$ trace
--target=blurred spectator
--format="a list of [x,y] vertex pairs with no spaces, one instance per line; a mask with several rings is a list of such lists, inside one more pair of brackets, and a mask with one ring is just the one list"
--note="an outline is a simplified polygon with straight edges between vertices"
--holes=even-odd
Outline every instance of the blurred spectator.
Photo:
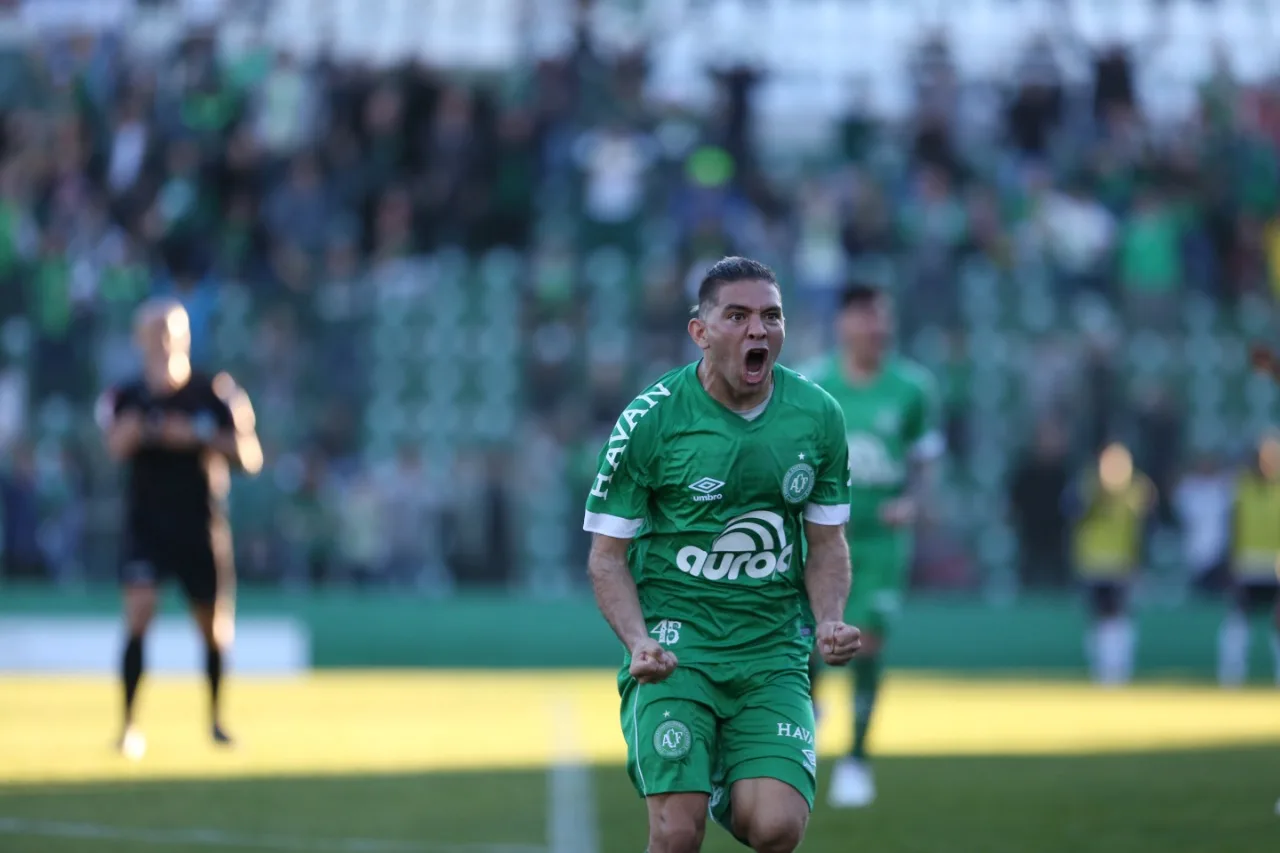
[[1020,546],[1019,580],[1024,588],[1034,590],[1061,588],[1068,583],[1070,576],[1068,557],[1068,527],[1062,512],[1062,502],[1071,478],[1067,441],[1056,419],[1046,419],[1037,424],[1035,444],[1023,453],[1011,477],[1008,498],[1008,508]]
[[309,73],[287,52],[276,56],[275,65],[258,84],[253,123],[257,139],[274,158],[286,158],[316,137],[315,125],[318,110],[316,86]]
[[389,578],[393,584],[440,595],[452,590],[452,578],[444,563],[445,506],[424,465],[418,447],[406,444],[401,448],[393,467],[385,472],[381,490],[388,508],[387,518]]
[[1064,116],[1064,97],[1060,71],[1050,39],[1038,34],[1027,45],[1020,61],[1017,75],[1018,85],[1009,105],[1007,115],[1008,134],[1017,152],[1030,158],[1040,159],[1048,155],[1052,136]]
[[41,578],[45,576],[46,567],[39,541],[41,511],[38,490],[34,453],[30,447],[24,444],[14,448],[0,482],[3,496],[4,569],[7,576],[15,578]]
[[1173,503],[1183,538],[1183,554],[1191,585],[1202,593],[1219,594],[1226,587],[1231,529],[1231,515],[1234,492],[1233,478],[1214,455],[1202,452],[1195,460],[1192,468],[1181,478],[1173,494]]
[[1136,464],[1151,479],[1156,491],[1156,516],[1161,523],[1173,523],[1175,518],[1172,500],[1175,480],[1182,451],[1182,419],[1174,402],[1164,389],[1154,386],[1140,391],[1136,405],[1134,431],[1141,439],[1141,445],[1135,459]]
[[365,471],[358,471],[342,484],[340,497],[335,494],[329,498],[333,503],[326,515],[336,520],[338,569],[342,580],[362,586],[385,581],[390,551],[387,535],[388,527],[385,502],[371,474]]
[[[999,570],[1010,549],[990,546],[996,519],[972,511],[1008,493],[1028,587],[1062,583],[1062,527],[1054,509],[1068,441],[1093,454],[1119,428],[1158,487],[1167,524],[1184,429],[1222,441],[1274,403],[1244,377],[1235,345],[1266,323],[1280,283],[1280,95],[1222,48],[1204,81],[1134,84],[1161,41],[1158,25],[1144,44],[1093,44],[1061,24],[1020,44],[980,46],[996,87],[969,74],[974,49],[962,32],[918,31],[883,47],[888,71],[852,81],[815,65],[802,97],[771,63],[727,56],[710,70],[677,61],[680,51],[601,39],[597,17],[578,8],[561,50],[476,75],[413,60],[391,68],[332,50],[311,59],[275,48],[266,32],[242,43],[201,27],[151,56],[115,34],[57,39],[0,53],[0,285],[0,373],[4,378],[5,511],[47,538],[33,542],[6,523],[9,565],[106,577],[112,568],[86,544],[112,535],[88,512],[107,464],[98,450],[83,455],[78,432],[99,386],[132,368],[131,309],[150,293],[173,293],[189,310],[197,365],[230,370],[268,410],[268,475],[237,492],[244,516],[281,519],[280,526],[247,523],[240,543],[264,582],[326,583],[346,577],[438,590],[520,578],[529,547],[567,573],[583,468],[638,383],[695,354],[683,326],[704,266],[730,252],[758,256],[776,267],[787,298],[790,358],[801,359],[829,345],[832,288],[852,277],[878,282],[900,298],[899,346],[936,370],[945,396],[951,457],[942,491],[955,517],[937,519],[924,552]],[[541,429],[550,448],[538,461],[538,498],[521,503],[505,459]],[[19,434],[67,448],[65,495],[34,464],[9,444]],[[1202,564],[1205,514],[1180,510],[1191,563]],[[1208,504],[1209,474],[1183,479],[1177,506]],[[1018,458],[1024,424],[1051,418],[1028,453]],[[1150,383],[1179,393],[1129,393]],[[410,530],[445,527],[416,543]]]

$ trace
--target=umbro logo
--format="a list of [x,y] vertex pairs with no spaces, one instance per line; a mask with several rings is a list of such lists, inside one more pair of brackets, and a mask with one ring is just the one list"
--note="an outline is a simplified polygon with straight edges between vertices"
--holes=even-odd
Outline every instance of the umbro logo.
[[699,494],[693,497],[694,502],[701,502],[721,500],[723,496],[717,492],[725,485],[724,482],[708,477],[704,477],[689,485],[689,488]]

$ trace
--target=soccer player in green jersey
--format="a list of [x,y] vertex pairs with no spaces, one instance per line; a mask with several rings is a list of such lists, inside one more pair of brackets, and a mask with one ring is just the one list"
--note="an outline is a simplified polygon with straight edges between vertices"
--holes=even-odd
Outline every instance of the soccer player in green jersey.
[[[834,767],[828,794],[829,804],[843,808],[868,806],[875,798],[874,780],[867,761],[867,739],[883,669],[881,651],[897,613],[907,583],[920,490],[928,483],[930,463],[943,453],[944,443],[933,379],[923,367],[890,353],[893,319],[891,297],[875,287],[859,284],[846,288],[837,320],[838,350],[805,374],[833,395],[843,410],[847,431],[851,488],[851,510],[848,532],[854,577],[846,618],[863,628],[863,648],[854,664],[854,728],[851,753]],[[816,686],[818,661],[810,679]]]
[[598,605],[627,651],[618,676],[621,726],[628,746],[628,772],[649,810],[649,853],[693,853],[700,850],[707,814],[758,853],[790,853],[801,841],[816,794],[816,759],[807,663],[814,645],[829,665],[847,664],[860,646],[859,630],[842,621],[851,577],[844,527],[848,514],[848,466],[844,419],[829,393],[775,362],[783,344],[785,326],[779,289],[769,267],[741,257],[716,262],[701,283],[696,315],[687,326],[702,358],[662,376],[626,407],[602,450],[586,504],[584,529],[594,534],[588,569]]

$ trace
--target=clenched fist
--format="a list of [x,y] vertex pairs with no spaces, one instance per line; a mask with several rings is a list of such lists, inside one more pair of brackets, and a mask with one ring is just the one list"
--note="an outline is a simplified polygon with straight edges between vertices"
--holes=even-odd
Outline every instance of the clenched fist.
[[632,659],[629,669],[631,676],[642,684],[651,684],[660,682],[666,679],[677,665],[677,657],[650,637],[637,642],[630,651]]
[[1259,343],[1252,343],[1249,348],[1250,363],[1254,370],[1268,375],[1275,379],[1280,379],[1280,359],[1267,347]]
[[825,662],[830,665],[842,665],[848,663],[855,655],[862,645],[860,629],[840,621],[824,621],[817,626],[817,647]]

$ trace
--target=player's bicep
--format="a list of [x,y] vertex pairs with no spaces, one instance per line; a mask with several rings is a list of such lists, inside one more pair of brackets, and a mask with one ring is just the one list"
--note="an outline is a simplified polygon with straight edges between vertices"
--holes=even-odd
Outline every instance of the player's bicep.
[[128,457],[137,449],[140,439],[139,418],[143,411],[141,403],[129,388],[110,389],[101,394],[95,404],[94,418],[102,432],[109,455],[118,460]]
[[624,443],[609,443],[601,451],[596,472],[587,497],[583,526],[585,531],[623,540],[629,540],[638,534],[647,516],[650,491],[637,450]]
[[101,393],[95,403],[94,413],[95,421],[100,428],[107,431],[119,421],[122,415],[128,412],[142,413],[143,408],[137,394],[131,386],[108,388]]
[[99,429],[105,433],[109,431],[115,420],[118,410],[120,395],[113,389],[108,389],[100,394],[95,402],[94,411],[94,420]]

